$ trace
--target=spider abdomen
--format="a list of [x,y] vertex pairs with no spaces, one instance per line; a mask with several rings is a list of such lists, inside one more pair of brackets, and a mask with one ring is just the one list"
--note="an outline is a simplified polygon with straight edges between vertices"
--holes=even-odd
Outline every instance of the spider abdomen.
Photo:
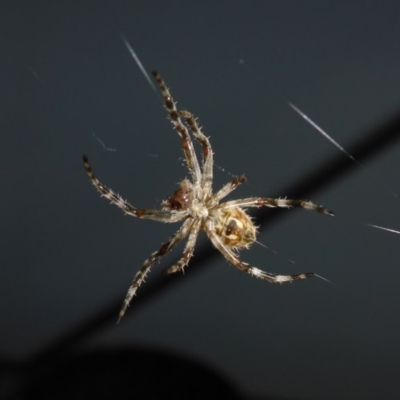
[[216,232],[220,237],[225,245],[234,248],[239,248],[248,247],[255,241],[256,237],[257,231],[250,217],[240,208],[233,208],[231,209],[218,209],[216,213],[213,216]]

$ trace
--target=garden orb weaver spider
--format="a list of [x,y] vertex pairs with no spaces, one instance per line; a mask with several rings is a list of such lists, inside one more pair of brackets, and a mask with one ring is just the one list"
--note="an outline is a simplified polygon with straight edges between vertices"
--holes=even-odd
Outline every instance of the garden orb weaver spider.
[[[250,217],[246,213],[245,208],[263,206],[285,208],[297,207],[330,215],[334,213],[325,208],[306,201],[276,198],[253,197],[220,203],[220,201],[246,180],[244,175],[236,177],[214,194],[212,190],[213,176],[213,153],[209,139],[204,135],[195,118],[189,111],[179,110],[169,91],[160,75],[154,71],[153,75],[160,88],[166,108],[173,126],[181,138],[184,155],[191,179],[184,179],[177,190],[162,203],[161,210],[139,209],[133,206],[119,195],[101,183],[93,173],[86,155],[83,156],[84,167],[91,182],[100,193],[128,215],[144,219],[149,219],[167,223],[184,222],[176,233],[146,260],[133,279],[119,313],[118,323],[121,320],[138,288],[142,284],[152,265],[184,239],[188,237],[182,256],[178,262],[167,269],[167,273],[173,273],[184,270],[192,256],[199,231],[204,230],[213,244],[229,262],[239,269],[258,278],[274,283],[280,283],[306,279],[315,275],[311,272],[292,275],[278,275],[263,271],[244,262],[239,258],[237,250],[247,248],[256,240],[257,229]],[[202,166],[200,167],[189,131],[202,147]]]

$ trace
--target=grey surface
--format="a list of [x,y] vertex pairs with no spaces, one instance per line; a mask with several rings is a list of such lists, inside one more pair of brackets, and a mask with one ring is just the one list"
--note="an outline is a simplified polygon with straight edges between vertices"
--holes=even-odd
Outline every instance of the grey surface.
[[[119,298],[123,298],[134,274],[145,258],[178,227],[129,218],[100,198],[89,183],[82,166],[81,155],[87,153],[98,177],[138,207],[157,207],[187,173],[182,165],[180,140],[167,121],[165,110],[124,46],[119,34],[124,33],[147,69],[158,69],[180,105],[196,114],[213,145],[217,164],[216,187],[231,179],[230,174],[246,173],[250,182],[232,195],[237,198],[253,195],[284,196],[280,191],[339,151],[286,106],[290,99],[345,147],[398,112],[400,104],[400,12],[398,2],[215,2],[123,2],[99,2],[62,4],[15,2],[0,6],[1,90],[1,182],[0,355],[21,364],[61,335]],[[399,236],[365,226],[369,223],[400,229],[399,200],[392,194],[399,191],[399,144],[311,198],[337,212],[335,219],[299,210],[257,238],[280,253],[279,257],[257,245],[241,254],[245,260],[270,272],[291,273],[314,271],[338,286],[316,279],[278,287],[247,276],[225,262],[222,256],[213,259],[213,265],[149,304],[117,326],[112,324],[91,337],[85,346],[128,345],[157,347],[197,358],[224,372],[246,394],[289,396],[314,399],[398,398],[399,316],[400,269],[398,264]],[[149,280],[156,278],[179,255],[179,249],[154,269]],[[105,151],[94,135],[116,151]]]

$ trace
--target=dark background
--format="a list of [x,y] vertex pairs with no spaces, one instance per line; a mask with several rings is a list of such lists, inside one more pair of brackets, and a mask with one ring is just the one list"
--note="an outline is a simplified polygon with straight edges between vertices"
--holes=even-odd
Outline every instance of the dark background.
[[[341,1],[179,2],[156,1],[74,2],[14,1],[0,6],[0,125],[1,216],[0,267],[0,357],[2,377],[0,396],[17,396],[17,390],[27,390],[20,398],[29,398],[31,386],[43,379],[51,386],[47,371],[64,366],[64,356],[73,357],[103,349],[134,349],[178,355],[201,365],[221,376],[243,396],[309,399],[399,399],[399,291],[400,287],[399,236],[366,226],[366,222],[400,230],[399,199],[400,144],[394,140],[362,161],[363,168],[351,162],[286,104],[291,100],[346,148],[363,152],[366,135],[384,138],[388,123],[398,116],[400,103],[400,7],[398,2]],[[86,152],[99,179],[138,207],[154,208],[176,189],[176,184],[187,175],[178,136],[171,128],[162,105],[120,39],[123,32],[148,70],[158,69],[181,107],[194,112],[212,142],[216,160],[215,189],[232,178],[229,174],[246,174],[250,182],[237,190],[231,198],[254,196],[284,196],[298,193],[337,212],[334,219],[312,212],[279,210],[285,218],[263,222],[258,240],[278,252],[279,256],[257,245],[242,253],[243,259],[265,270],[285,274],[313,271],[335,284],[316,279],[275,286],[241,273],[212,249],[203,233],[186,274],[166,279],[161,273],[178,258],[181,247],[157,264],[120,325],[115,324],[119,306],[132,279],[146,257],[178,228],[170,225],[130,218],[97,194],[83,170],[81,156]],[[134,353],[126,365],[132,379],[119,377],[129,391],[138,371],[146,365],[150,377],[165,364]],[[292,191],[295,186],[332,159],[344,166],[344,175],[322,177],[318,184]],[[171,388],[187,381],[184,374],[176,373],[170,379]],[[97,138],[116,151],[105,151]],[[400,131],[394,120],[394,139]]]

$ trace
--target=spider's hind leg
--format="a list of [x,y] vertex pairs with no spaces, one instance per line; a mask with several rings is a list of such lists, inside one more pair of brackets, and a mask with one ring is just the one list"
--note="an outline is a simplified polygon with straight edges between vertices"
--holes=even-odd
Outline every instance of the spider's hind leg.
[[291,282],[299,280],[303,280],[315,276],[315,274],[311,272],[299,274],[291,275],[279,275],[263,271],[244,262],[240,259],[238,255],[234,253],[231,249],[224,245],[220,240],[212,225],[208,225],[207,228],[207,234],[210,238],[215,247],[223,254],[226,259],[236,267],[241,270],[251,275],[256,277],[267,281],[271,283],[278,283]]

